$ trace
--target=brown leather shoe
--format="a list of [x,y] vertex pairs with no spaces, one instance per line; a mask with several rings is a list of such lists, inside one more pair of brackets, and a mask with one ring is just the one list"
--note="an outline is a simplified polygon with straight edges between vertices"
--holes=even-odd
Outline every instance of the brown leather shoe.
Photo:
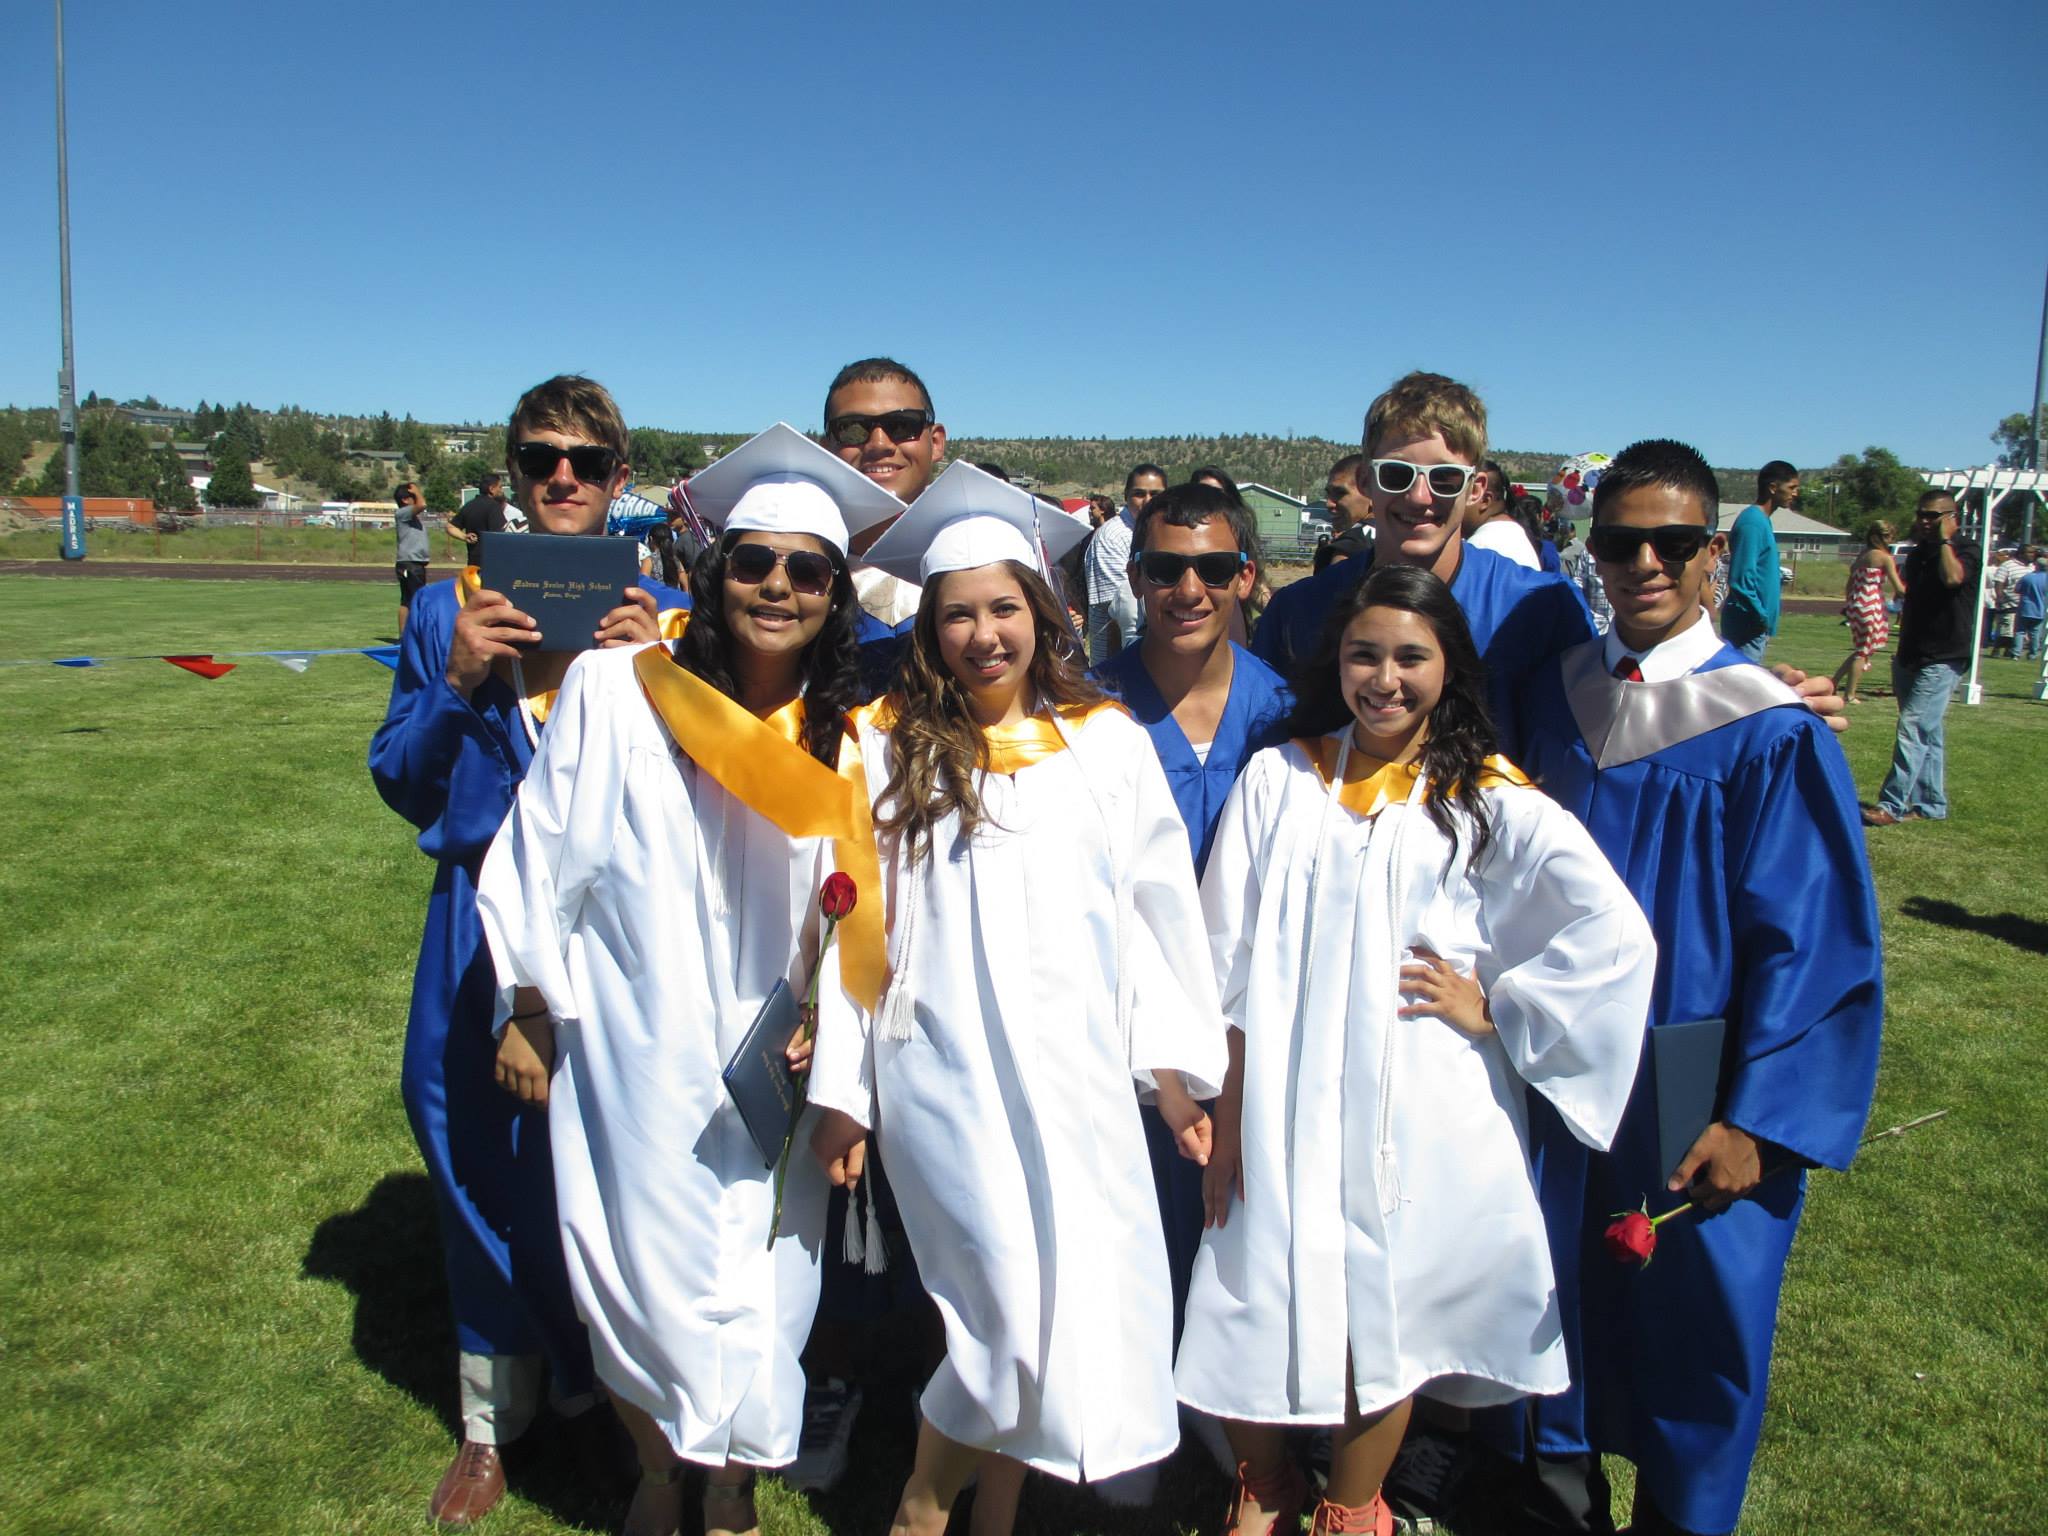
[[477,1521],[494,1508],[507,1490],[499,1449],[492,1445],[465,1439],[434,1492],[429,1507],[429,1516],[437,1526],[461,1529]]

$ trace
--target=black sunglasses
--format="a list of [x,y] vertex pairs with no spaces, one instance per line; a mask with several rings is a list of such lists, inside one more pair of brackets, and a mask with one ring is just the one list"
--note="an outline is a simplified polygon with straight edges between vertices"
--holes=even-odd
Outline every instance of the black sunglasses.
[[1152,585],[1163,588],[1178,586],[1186,572],[1191,566],[1203,585],[1210,588],[1224,588],[1237,576],[1249,559],[1243,551],[1212,551],[1190,556],[1167,552],[1147,551],[1135,561],[1143,578]]
[[1651,545],[1660,564],[1683,566],[1697,557],[1712,535],[1704,526],[1692,524],[1665,525],[1647,528],[1594,524],[1587,536],[1587,544],[1597,562],[1631,566],[1638,559],[1638,551],[1646,544]]
[[797,593],[814,596],[829,593],[837,568],[827,555],[811,551],[779,551],[767,545],[756,543],[739,543],[726,551],[726,576],[744,585],[761,585],[779,563],[785,569],[790,587]]
[[834,442],[842,446],[855,447],[865,444],[876,427],[881,427],[892,443],[901,444],[915,440],[931,426],[933,419],[927,411],[914,409],[904,409],[876,415],[845,414],[831,418],[827,423],[826,434]]
[[544,442],[529,441],[518,443],[514,449],[514,459],[520,474],[529,480],[542,481],[552,478],[559,463],[566,457],[575,477],[584,483],[597,484],[608,479],[619,465],[619,455],[610,448],[595,444],[584,444],[566,448]]

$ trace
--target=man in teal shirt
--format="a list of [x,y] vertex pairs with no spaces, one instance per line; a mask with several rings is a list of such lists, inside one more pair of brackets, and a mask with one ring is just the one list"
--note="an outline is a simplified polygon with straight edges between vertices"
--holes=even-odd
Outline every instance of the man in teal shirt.
[[1743,509],[1729,529],[1729,589],[1721,614],[1723,639],[1749,659],[1760,664],[1779,621],[1781,587],[1776,537],[1770,520],[1774,511],[1794,507],[1801,486],[1797,468],[1779,459],[1759,470],[1757,502]]

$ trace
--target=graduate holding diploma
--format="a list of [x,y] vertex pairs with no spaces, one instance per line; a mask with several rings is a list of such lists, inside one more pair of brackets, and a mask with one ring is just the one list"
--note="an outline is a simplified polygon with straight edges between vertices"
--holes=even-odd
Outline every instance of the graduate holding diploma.
[[[859,697],[855,661],[857,605],[845,556],[850,533],[901,512],[896,499],[789,427],[779,425],[728,454],[691,483],[694,505],[722,536],[692,570],[693,621],[674,646],[589,654],[571,668],[529,776],[483,867],[479,904],[497,967],[499,1020],[526,1030],[544,1064],[562,1249],[597,1367],[638,1447],[643,1477],[625,1521],[629,1536],[670,1536],[681,1524],[681,1464],[708,1468],[703,1524],[708,1533],[752,1531],[751,1468],[787,1464],[797,1452],[805,1380],[798,1359],[816,1307],[826,1184],[806,1158],[791,1166],[774,1241],[776,1178],[721,1082],[721,1072],[779,981],[801,995],[816,965],[826,994],[844,982],[872,1005],[883,973],[879,900],[861,900],[821,959],[818,893],[835,867],[872,889],[877,880],[864,784],[842,767],[847,711]],[[788,1047],[792,1066],[803,1065],[810,1044],[800,1033]]]
[[1138,1099],[1152,1096],[1186,1156],[1205,1157],[1209,1122],[1195,1101],[1220,1087],[1225,1047],[1185,829],[1144,731],[1095,689],[1044,573],[1087,530],[969,464],[950,468],[870,550],[869,562],[923,588],[896,691],[862,715],[859,735],[875,816],[889,916],[890,980],[877,1014],[857,1013],[845,993],[823,996],[812,1100],[837,1112],[822,1117],[813,1145],[837,1182],[857,1174],[865,1130],[877,1134],[920,1273],[943,1316],[947,1354],[922,1396],[923,1427],[893,1530],[938,1536],[961,1487],[979,1469],[973,1525],[984,1536],[1009,1529],[1024,1465],[1068,1479],[1104,1479],[1167,1456],[1179,1440],[1171,1373],[1172,1294]]
[[[562,677],[577,648],[636,646],[670,632],[689,602],[685,595],[644,579],[590,633],[551,634],[503,593],[483,587],[474,568],[419,592],[404,627],[387,714],[371,743],[368,768],[384,801],[419,829],[418,847],[436,863],[406,1027],[401,1086],[404,1104],[433,1187],[456,1339],[463,1442],[430,1500],[431,1518],[460,1527],[481,1518],[506,1490],[500,1448],[523,1435],[539,1408],[544,1377],[558,1415],[593,1430],[590,1354],[569,1297],[556,1222],[545,1116],[531,1100],[506,1092],[524,1041],[501,1044],[491,1033],[494,978],[476,913],[476,868],[531,761]],[[630,478],[627,430],[609,392],[591,379],[566,374],[540,383],[522,395],[507,425],[507,458],[518,506],[532,529],[570,541],[603,534],[608,506]]]
[[1202,886],[1233,1055],[1204,1187],[1212,1224],[1196,1259],[1176,1377],[1183,1402],[1222,1417],[1240,1465],[1233,1536],[1291,1535],[1308,1490],[1284,1451],[1285,1425],[1334,1425],[1331,1476],[1314,1531],[1391,1533],[1394,1523],[1379,1491],[1418,1392],[1465,1407],[1564,1389],[1568,1379],[1549,1254],[1526,1153],[1524,1093],[1531,1088],[1555,1105],[1575,1136],[1600,1147],[1612,1139],[1636,1072],[1655,952],[1643,915],[1584,829],[1493,751],[1482,667],[1451,591],[1431,572],[1389,564],[1338,600],[1295,716],[1296,740],[1256,754],[1225,806]]

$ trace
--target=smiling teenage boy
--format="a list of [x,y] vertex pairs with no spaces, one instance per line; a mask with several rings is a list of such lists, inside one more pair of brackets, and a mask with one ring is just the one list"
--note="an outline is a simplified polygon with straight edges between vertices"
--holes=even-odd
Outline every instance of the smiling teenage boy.
[[[931,393],[916,372],[888,357],[869,357],[848,364],[831,380],[824,403],[824,445],[907,505],[923,491],[944,459],[947,437],[945,426],[937,421]],[[864,611],[891,632],[905,632],[918,607],[918,587],[865,564],[855,564],[854,582]],[[860,557],[894,521],[893,517],[856,536],[850,553]]]
[[1464,513],[1483,481],[1487,436],[1486,408],[1470,388],[1441,375],[1417,371],[1403,377],[1371,403],[1363,425],[1364,461],[1356,471],[1378,533],[1369,550],[1278,591],[1253,636],[1252,651],[1283,675],[1313,653],[1326,615],[1379,561],[1428,568],[1446,583],[1461,607],[1490,674],[1489,700],[1505,752],[1513,757],[1516,740],[1515,703],[1529,674],[1542,660],[1594,635],[1590,615],[1574,587],[1559,576],[1522,567],[1492,551],[1471,546],[1463,537]]
[[[495,980],[476,905],[476,871],[526,771],[571,651],[538,651],[538,622],[469,574],[422,589],[404,631],[387,716],[371,743],[368,767],[385,802],[420,829],[417,845],[436,865],[411,1000],[402,1064],[402,1098],[436,1195],[445,1269],[458,1344],[462,1445],[431,1499],[430,1516],[438,1525],[464,1526],[482,1517],[505,1492],[500,1447],[521,1435],[537,1413],[544,1362],[559,1413],[580,1418],[594,1391],[588,1342],[570,1296],[557,1221],[545,1101],[549,1071],[514,1021],[500,1043],[492,1034]],[[560,375],[522,395],[509,423],[508,460],[518,501],[536,532],[577,536],[602,535],[608,506],[628,477],[626,428],[608,392],[590,379]],[[687,607],[687,597],[643,578],[588,640],[604,647],[661,639],[664,618]]]
[[[1551,1507],[1526,1511],[1517,1529],[1610,1531],[1598,1452],[1623,1455],[1637,1464],[1636,1533],[1733,1531],[1760,1431],[1780,1283],[1805,1196],[1804,1168],[1847,1166],[1868,1113],[1878,1057],[1883,985],[1876,909],[1853,784],[1840,748],[1798,695],[1717,638],[1701,601],[1709,576],[1718,486],[1703,457],[1683,444],[1655,439],[1625,449],[1602,475],[1588,540],[1615,613],[1611,632],[1543,662],[1524,719],[1521,765],[1585,824],[1652,920],[1659,948],[1651,1032],[1692,1021],[1725,1020],[1720,1073],[1714,1085],[1694,1084],[1714,1116],[1673,1169],[1659,1157],[1659,1050],[1650,1049],[1611,1152],[1591,1153],[1532,1095],[1532,1146],[1559,1285],[1575,1386],[1562,1397],[1532,1400],[1527,1421]],[[1654,1264],[1621,1266],[1600,1253],[1600,1234],[1615,1213],[1643,1206],[1655,1215],[1689,1201],[1701,1212],[1662,1227]]]

